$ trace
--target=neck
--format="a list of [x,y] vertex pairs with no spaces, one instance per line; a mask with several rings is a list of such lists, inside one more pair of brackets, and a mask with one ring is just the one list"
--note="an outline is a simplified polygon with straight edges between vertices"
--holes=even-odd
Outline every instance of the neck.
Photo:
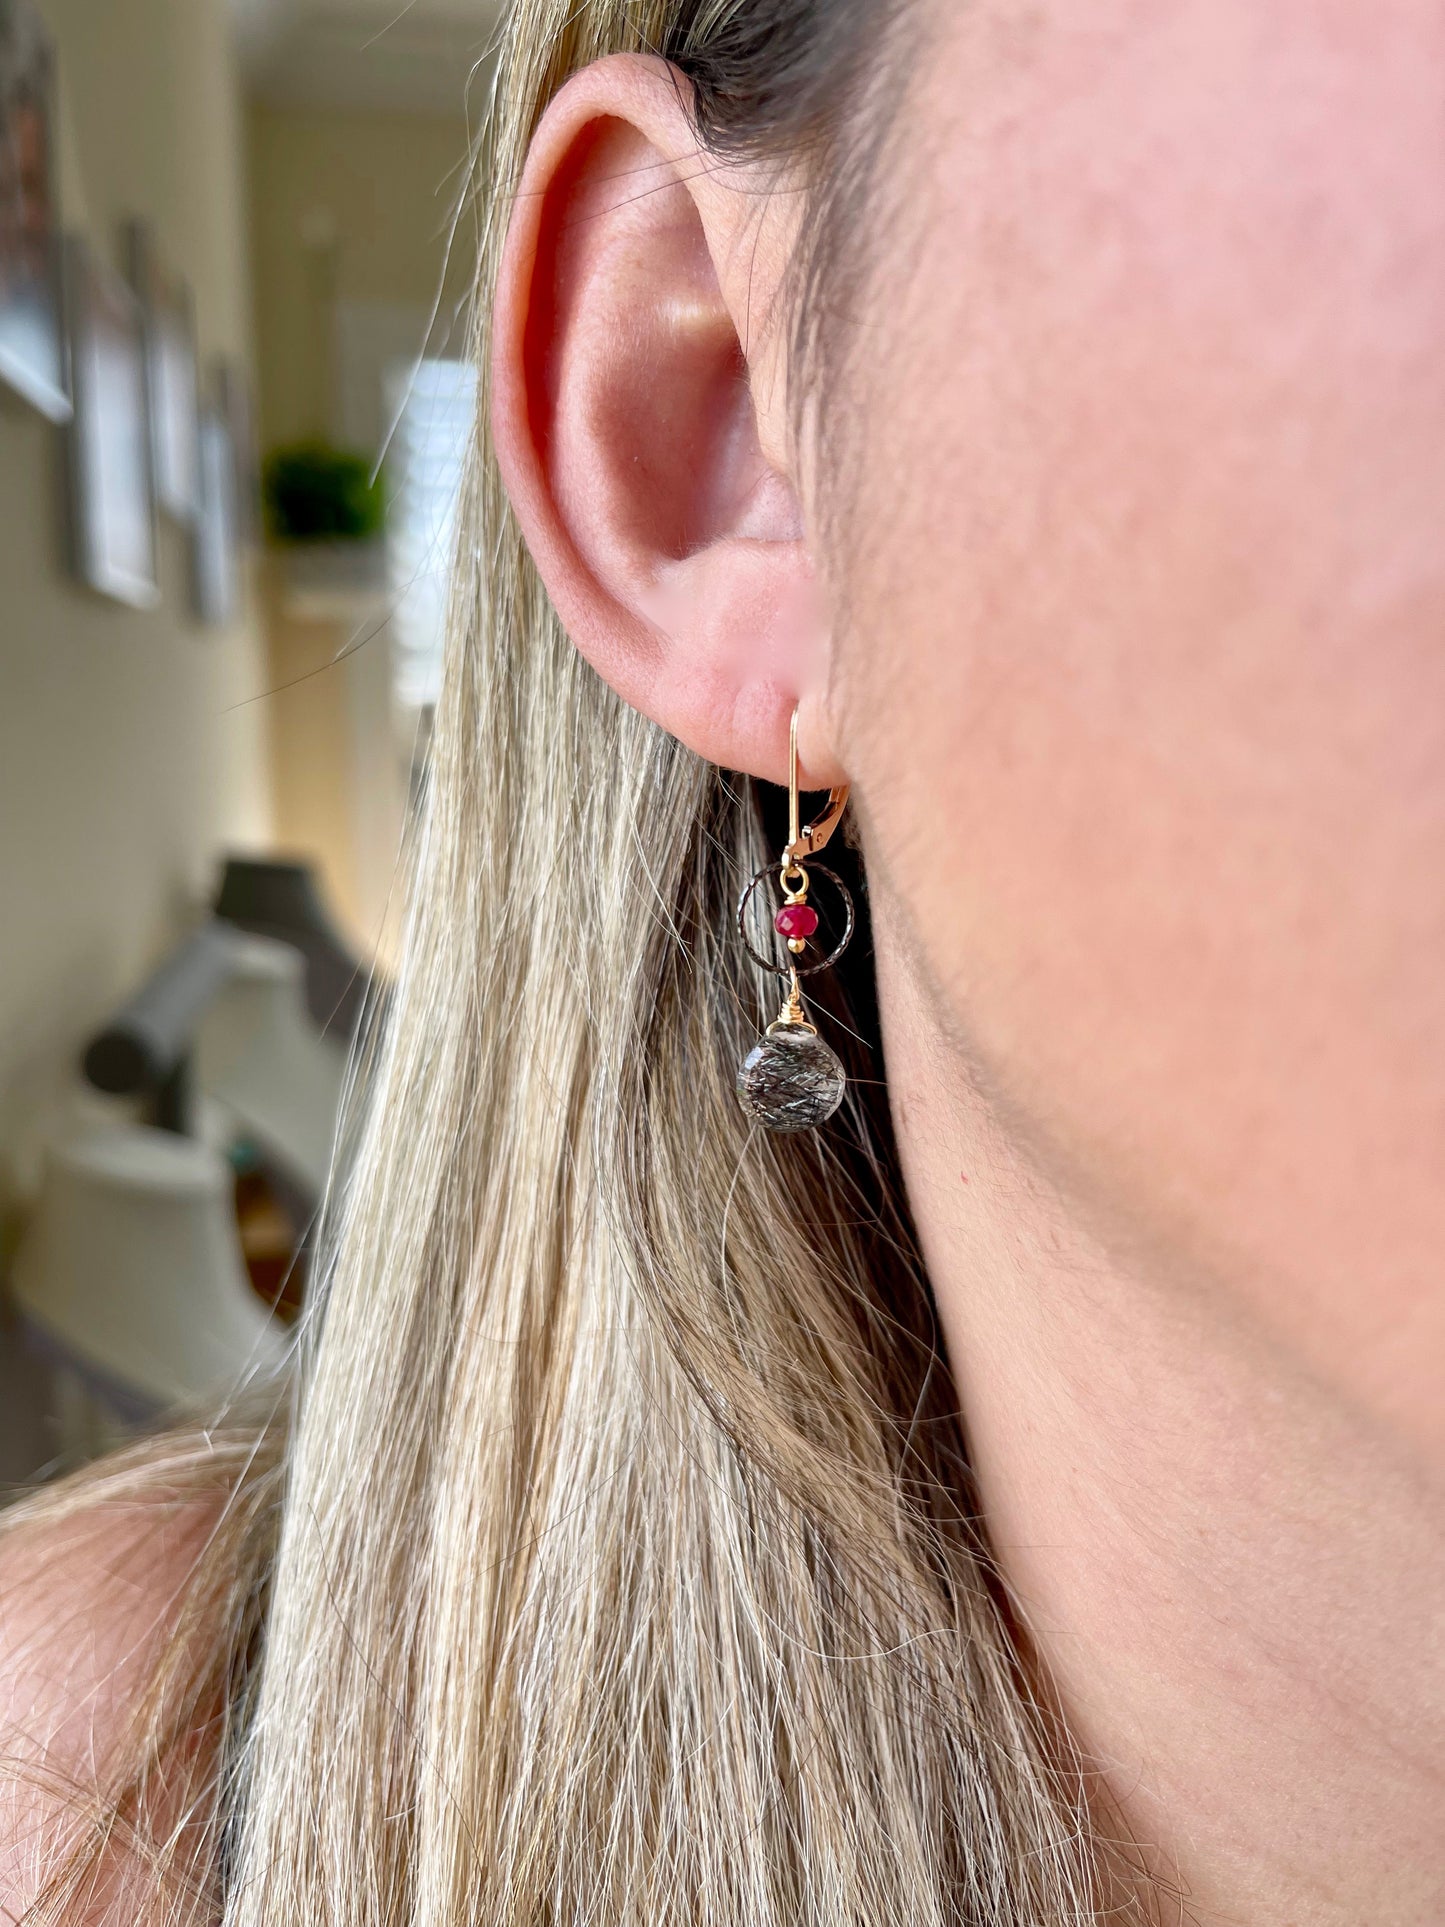
[[1438,1495],[1372,1424],[1272,1345],[1226,1288],[1120,1252],[1089,1203],[1047,1176],[938,1023],[935,1004],[878,918],[878,959],[890,1088],[909,1192],[933,1281],[996,1553],[1098,1783],[1149,1865],[1163,1918],[1254,1927],[1436,1927],[1445,1914],[1445,1841],[1440,1824],[1445,1735],[1445,1649],[1438,1602],[1445,1597],[1445,1523]]

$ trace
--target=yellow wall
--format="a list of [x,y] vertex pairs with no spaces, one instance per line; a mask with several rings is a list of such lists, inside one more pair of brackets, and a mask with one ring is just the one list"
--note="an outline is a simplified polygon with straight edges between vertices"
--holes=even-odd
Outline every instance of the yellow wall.
[[[248,117],[262,445],[339,434],[335,326],[337,305],[362,303],[416,312],[416,323],[401,322],[398,352],[422,352],[425,317],[438,307],[430,348],[463,346],[456,314],[471,284],[475,244],[473,226],[463,222],[448,253],[452,212],[463,183],[468,137],[463,119],[254,106]],[[390,726],[388,634],[383,615],[359,609],[349,621],[296,621],[285,610],[284,557],[268,557],[266,594],[276,830],[284,847],[313,861],[336,915],[362,956],[387,958],[395,863],[406,796],[406,749]]]
[[[95,597],[66,578],[63,436],[6,393],[0,396],[0,1204],[23,1185],[35,1137],[53,1121],[86,1033],[165,950],[208,885],[221,848],[262,843],[270,832],[264,647],[254,614],[222,633],[197,627],[189,613],[188,552],[181,530],[161,525],[161,610],[141,615]],[[118,261],[120,221],[135,213],[150,218],[167,257],[195,288],[202,351],[249,355],[250,328],[242,116],[223,0],[38,0],[57,42],[60,73],[61,198],[65,219]]]
[[441,309],[443,323],[470,286],[476,237],[470,221],[462,224],[448,258],[447,236],[467,154],[467,132],[462,118],[311,110],[257,105],[250,110],[249,141],[253,220],[252,243],[257,295],[257,346],[262,384],[262,434],[267,446],[331,429],[331,300],[397,303],[430,309],[446,273]]

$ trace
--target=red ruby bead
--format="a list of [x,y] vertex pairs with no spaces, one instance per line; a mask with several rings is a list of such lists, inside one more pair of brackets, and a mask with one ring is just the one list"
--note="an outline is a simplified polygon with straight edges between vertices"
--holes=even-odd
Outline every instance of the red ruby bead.
[[805,939],[811,937],[818,929],[819,919],[817,912],[805,903],[785,904],[775,915],[775,930],[786,939]]

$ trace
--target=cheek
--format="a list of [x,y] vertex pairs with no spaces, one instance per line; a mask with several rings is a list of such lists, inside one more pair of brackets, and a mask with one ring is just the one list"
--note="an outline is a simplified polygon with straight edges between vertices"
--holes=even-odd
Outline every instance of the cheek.
[[853,510],[839,694],[848,748],[890,884],[912,908],[933,978],[1005,1094],[1099,1207],[1181,1263],[1226,1277],[1314,1359],[1378,1405],[1410,1403],[1438,1343],[1435,1282],[1445,1223],[1445,573],[1438,527],[1445,477],[1445,201],[1438,191],[1445,56],[1433,10],[1387,6],[1388,23],[1305,5],[1270,9],[1186,5],[1092,20],[1087,40],[1037,17],[1034,45],[997,46],[976,22],[946,34],[915,112],[919,156],[906,162],[910,261],[884,349],[866,380],[869,459]]

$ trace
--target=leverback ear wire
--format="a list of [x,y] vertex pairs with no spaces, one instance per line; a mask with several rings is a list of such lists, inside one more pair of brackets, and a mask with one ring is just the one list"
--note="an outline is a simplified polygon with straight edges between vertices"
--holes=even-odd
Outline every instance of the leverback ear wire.
[[[789,839],[781,860],[779,878],[787,910],[806,905],[810,878],[800,858],[814,855],[826,846],[841,818],[849,798],[849,785],[831,787],[827,807],[818,821],[800,829],[800,806],[798,740],[799,706],[795,704],[790,717],[789,742]],[[791,966],[789,987],[780,1021],[794,1024],[805,1023],[798,970],[795,964]],[[780,917],[777,926],[794,958],[804,952],[807,934],[817,927],[815,914],[798,921],[804,934],[789,934],[785,917]]]
[[826,847],[841,819],[850,795],[850,785],[835,785],[830,789],[827,806],[820,817],[800,830],[799,776],[797,739],[799,708],[795,704],[790,721],[789,748],[789,841],[783,857],[785,869],[792,870],[800,858],[816,854]]

